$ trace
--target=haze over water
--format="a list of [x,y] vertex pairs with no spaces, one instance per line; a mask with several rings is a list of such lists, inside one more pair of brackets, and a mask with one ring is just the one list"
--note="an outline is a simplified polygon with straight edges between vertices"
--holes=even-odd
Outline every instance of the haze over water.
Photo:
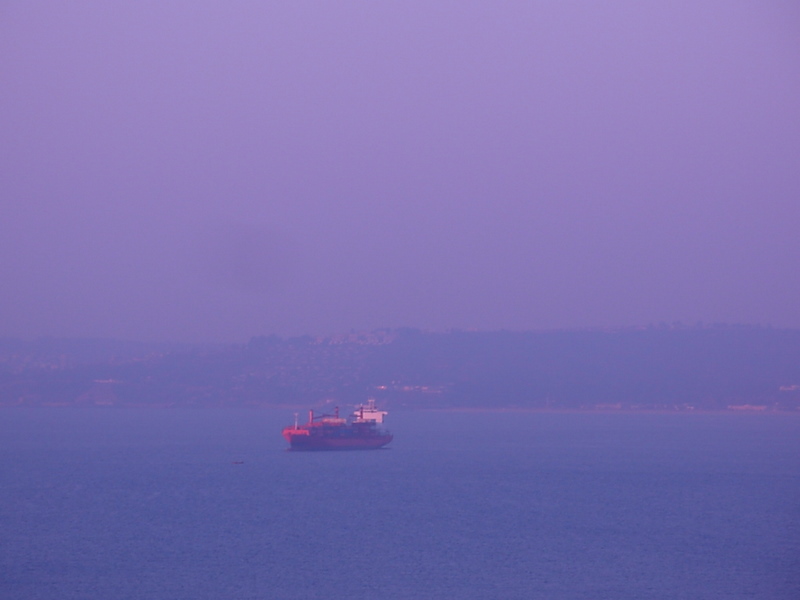
[[10,0],[0,7],[0,281],[0,336],[61,336],[173,341],[245,341],[255,335],[314,335],[387,327],[514,329],[606,327],[697,321],[800,327],[800,237],[800,119],[800,12],[795,1],[734,2],[718,0],[658,3],[624,0],[600,3],[444,1],[285,3],[195,1],[72,3]]
[[[292,2],[185,0],[128,2],[5,0],[0,15],[0,339],[78,338],[187,343],[246,342],[255,336],[318,336],[384,328],[497,331],[635,327],[664,323],[731,323],[800,329],[800,5],[793,0],[644,2],[633,0],[594,2],[443,0]],[[527,414],[392,412],[392,449],[363,453],[288,454],[279,433],[292,414],[262,411],[12,408],[0,410],[0,599],[331,599],[796,600],[800,595],[800,439],[797,415]],[[83,393],[65,373],[66,355],[50,363],[20,352],[0,364],[3,401],[72,401]],[[795,394],[800,380],[772,385]],[[117,383],[83,371],[88,383]],[[70,395],[52,382],[71,381]],[[799,364],[783,352],[781,365]]]
[[222,598],[327,599],[584,599],[791,600],[800,594],[798,518],[800,514],[800,420],[790,417],[725,415],[393,413],[389,421],[396,438],[387,450],[337,453],[287,453],[279,428],[292,420],[291,413],[282,411],[5,409],[0,422],[0,524],[0,596],[7,600],[62,598],[66,600]]

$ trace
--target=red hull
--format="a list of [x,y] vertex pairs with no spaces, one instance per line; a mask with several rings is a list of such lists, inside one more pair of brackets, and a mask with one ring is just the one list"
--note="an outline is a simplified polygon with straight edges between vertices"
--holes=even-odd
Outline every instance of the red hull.
[[328,437],[316,435],[311,436],[306,434],[294,435],[296,429],[289,432],[284,432],[284,437],[289,441],[291,450],[360,450],[379,449],[391,442],[394,437],[390,434],[365,437]]

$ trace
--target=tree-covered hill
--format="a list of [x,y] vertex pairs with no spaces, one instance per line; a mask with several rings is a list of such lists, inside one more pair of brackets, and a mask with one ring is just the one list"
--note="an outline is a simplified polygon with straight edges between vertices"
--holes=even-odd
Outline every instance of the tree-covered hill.
[[757,327],[716,326],[712,327],[659,327],[642,329],[522,332],[426,332],[412,329],[386,330],[322,338],[255,337],[243,345],[199,347],[74,340],[0,341],[0,403],[6,405],[45,405],[260,406],[316,406],[359,403],[371,395],[389,407],[680,410],[768,410],[797,411],[800,406],[800,331]]

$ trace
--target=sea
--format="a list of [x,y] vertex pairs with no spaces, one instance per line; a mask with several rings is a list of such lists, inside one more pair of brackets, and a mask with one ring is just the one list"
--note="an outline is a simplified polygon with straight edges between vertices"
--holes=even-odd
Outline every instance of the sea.
[[3,408],[0,412],[0,598],[5,600],[394,599],[701,600],[800,600],[800,415],[392,411],[386,421],[396,439],[383,451],[289,453],[279,431],[294,420],[292,411],[244,409]]

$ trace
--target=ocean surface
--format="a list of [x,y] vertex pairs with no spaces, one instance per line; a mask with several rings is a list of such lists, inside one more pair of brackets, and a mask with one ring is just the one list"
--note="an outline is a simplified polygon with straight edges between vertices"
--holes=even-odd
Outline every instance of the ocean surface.
[[800,599],[800,415],[450,413],[444,412],[392,412],[386,421],[396,437],[387,450],[332,453],[288,453],[279,430],[294,419],[290,411],[41,408],[0,410],[0,598],[6,600],[393,599],[725,599]]

